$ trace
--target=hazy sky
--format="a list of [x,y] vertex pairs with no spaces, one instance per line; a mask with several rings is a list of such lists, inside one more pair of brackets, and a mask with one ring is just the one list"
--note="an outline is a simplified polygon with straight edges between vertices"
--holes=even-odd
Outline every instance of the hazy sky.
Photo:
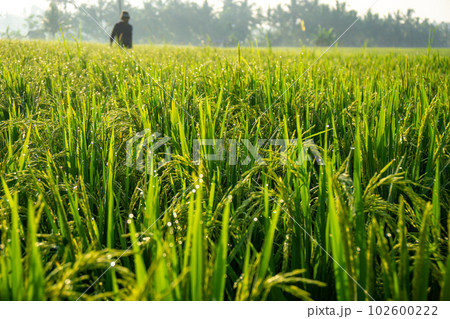
[[[441,21],[450,22],[450,0],[379,0],[371,10],[382,15],[399,10],[405,13],[408,8],[415,9],[415,15],[421,18],[428,18],[432,21],[443,22]],[[32,6],[39,7],[45,9],[48,5],[48,1],[44,0],[2,0],[0,11],[0,16],[6,13],[18,15],[30,14]],[[347,0],[348,7],[354,9],[363,14],[366,12],[369,7],[373,4],[375,0]],[[280,3],[288,3],[290,0],[250,0],[260,6],[265,7],[269,5],[275,6]],[[125,2],[138,6],[142,4],[143,0],[125,0]],[[98,0],[74,0],[80,3],[96,3]],[[335,4],[336,0],[321,0],[322,3]],[[212,4],[220,4],[222,0],[208,0]],[[194,0],[197,2],[203,2],[203,0]]]

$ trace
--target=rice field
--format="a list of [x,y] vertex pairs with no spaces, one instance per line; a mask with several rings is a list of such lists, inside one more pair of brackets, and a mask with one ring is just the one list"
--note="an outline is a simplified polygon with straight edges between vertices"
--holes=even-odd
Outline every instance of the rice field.
[[[450,50],[350,49],[333,48],[319,59],[323,48],[273,49],[257,47],[225,49],[164,46],[138,46],[130,52],[101,45],[69,42],[26,42],[1,40],[0,53],[0,300],[441,300],[450,300],[449,216],[450,202]],[[147,150],[163,136],[170,142],[152,154]],[[274,139],[298,142],[283,149],[270,141]],[[207,154],[222,154],[221,160],[211,160]],[[195,145],[197,140],[213,140],[208,144]],[[144,133],[156,137],[145,139]]]

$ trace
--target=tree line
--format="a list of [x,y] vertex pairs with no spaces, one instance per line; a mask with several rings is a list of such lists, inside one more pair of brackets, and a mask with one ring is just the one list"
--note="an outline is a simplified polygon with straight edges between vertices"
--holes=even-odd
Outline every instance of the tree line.
[[[201,4],[186,0],[162,0],[144,1],[142,7],[123,6],[120,0],[98,0],[96,4],[83,4],[80,9],[75,9],[69,0],[49,0],[49,8],[41,15],[31,15],[27,17],[28,31],[27,38],[53,38],[62,32],[84,41],[104,42],[108,40],[107,32],[111,31],[113,25],[117,20],[120,7],[131,12],[135,43],[140,43],[229,46],[246,45],[256,41],[261,45],[280,46],[323,46],[330,45],[358,18],[357,11],[347,9],[346,3],[337,1],[334,7],[319,2],[319,0],[292,0],[287,4],[269,8],[265,10],[245,0],[224,0],[219,8],[215,8],[206,0]],[[450,47],[450,24],[446,23],[437,24],[416,17],[413,10],[409,10],[405,13],[395,12],[383,17],[370,11],[361,18],[338,43],[342,46],[412,47],[427,47],[432,39],[434,47]],[[97,23],[105,29],[100,29]]]

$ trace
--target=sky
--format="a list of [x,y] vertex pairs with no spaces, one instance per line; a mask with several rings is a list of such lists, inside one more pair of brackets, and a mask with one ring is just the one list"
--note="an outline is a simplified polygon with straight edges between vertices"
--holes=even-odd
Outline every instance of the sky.
[[[415,9],[415,15],[423,19],[427,17],[430,21],[443,22],[450,22],[450,0],[379,0],[372,8],[372,12],[384,15],[390,12],[394,12],[398,10],[405,12],[410,8]],[[38,8],[44,9],[48,7],[48,0],[2,0],[0,11],[0,17],[9,14],[19,16],[27,16]],[[355,10],[364,15],[376,0],[346,0],[348,8]],[[262,7],[275,6],[278,4],[288,3],[290,0],[249,0]],[[137,6],[141,5],[144,0],[125,0],[125,2]],[[80,3],[96,3],[98,0],[74,0]],[[319,2],[334,5],[336,0],[321,0]],[[208,0],[212,4],[220,4],[222,0]],[[194,1],[202,3],[204,0],[196,0]]]

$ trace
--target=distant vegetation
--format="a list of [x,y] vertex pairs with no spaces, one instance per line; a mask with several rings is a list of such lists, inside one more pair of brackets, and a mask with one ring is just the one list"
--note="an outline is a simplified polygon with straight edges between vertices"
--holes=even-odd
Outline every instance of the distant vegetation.
[[[320,46],[329,45],[357,19],[357,11],[348,10],[345,3],[337,1],[334,7],[322,4],[317,0],[291,0],[289,4],[281,5],[265,10],[246,1],[223,0],[223,5],[217,10],[206,0],[201,5],[189,1],[179,0],[145,1],[143,8],[124,7],[132,13],[132,23],[135,27],[135,38],[138,43],[159,43],[228,46],[235,46],[239,43],[246,45],[257,40],[260,45],[289,46],[316,45]],[[450,47],[450,25],[443,23],[439,25],[415,17],[413,9],[405,13],[398,12],[382,17],[369,11],[338,43],[342,46],[427,47],[431,38],[435,47]],[[69,0],[49,0],[49,8],[41,15],[32,15],[27,18],[28,34],[23,35],[7,30],[2,37],[17,38],[23,37],[32,38],[53,38],[63,30],[74,37],[87,41],[103,42],[107,40],[107,36],[83,10],[75,9]],[[117,0],[100,0],[95,4],[83,4],[83,9],[110,32],[113,24],[118,19],[119,5]]]

